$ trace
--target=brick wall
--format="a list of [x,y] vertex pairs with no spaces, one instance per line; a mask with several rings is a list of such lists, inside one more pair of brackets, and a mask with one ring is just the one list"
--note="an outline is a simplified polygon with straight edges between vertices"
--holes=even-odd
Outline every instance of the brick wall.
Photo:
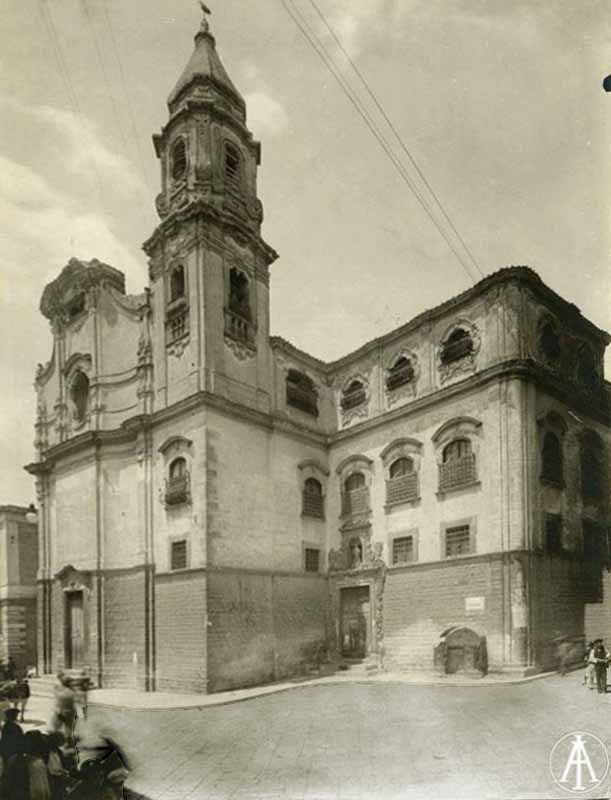
[[[478,635],[486,635],[490,667],[500,666],[503,658],[501,589],[502,568],[500,560],[477,560],[465,559],[401,569],[392,569],[387,572],[383,601],[385,666],[389,669],[433,669],[433,652],[443,631],[453,625],[463,625],[473,629]],[[484,597],[484,611],[466,612],[466,598]]]
[[584,636],[585,606],[582,590],[583,584],[581,573],[582,567],[579,560],[561,557],[539,556],[533,559],[532,591],[533,617],[532,644],[534,649],[536,663],[543,668],[556,668],[557,643],[553,640],[560,635],[577,638]]
[[603,571],[603,598],[601,603],[590,603],[585,606],[585,635],[586,641],[590,641],[596,638],[603,638],[608,648],[611,646],[611,572]]
[[104,587],[104,628],[105,642],[104,665],[104,687],[136,688],[143,689],[145,684],[145,573],[141,570],[136,571],[114,572],[105,574]]
[[156,687],[158,691],[206,692],[206,575],[202,570],[155,576]]
[[326,632],[325,622],[327,598],[326,579],[320,576],[278,575],[223,571],[209,573],[208,608],[209,612],[208,643],[208,691],[220,691],[237,687],[259,684],[302,671],[312,658],[312,653],[318,643],[325,640]]

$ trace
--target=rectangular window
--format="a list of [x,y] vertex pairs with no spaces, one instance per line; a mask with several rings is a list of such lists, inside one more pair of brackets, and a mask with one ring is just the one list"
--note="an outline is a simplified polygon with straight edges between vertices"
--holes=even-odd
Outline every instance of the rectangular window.
[[186,569],[187,565],[187,544],[186,540],[180,540],[171,543],[171,570],[175,570]]
[[320,550],[313,548],[305,548],[305,572],[319,573],[320,555]]
[[462,525],[445,529],[445,556],[448,558],[468,554],[472,552],[472,547],[470,529],[470,525]]
[[562,519],[560,515],[552,514],[546,514],[545,519],[545,532],[546,550],[551,553],[559,553],[562,549]]
[[393,539],[392,548],[392,563],[395,564],[408,563],[414,561],[414,541],[413,536],[400,537]]

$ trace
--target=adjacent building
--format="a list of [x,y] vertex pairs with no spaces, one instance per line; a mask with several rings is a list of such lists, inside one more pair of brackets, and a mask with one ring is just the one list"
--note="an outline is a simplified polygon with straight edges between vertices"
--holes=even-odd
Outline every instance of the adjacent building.
[[20,673],[37,665],[37,628],[36,609],[38,555],[37,524],[28,520],[30,509],[14,505],[0,505],[0,663],[7,664],[11,658]]
[[332,363],[326,363],[269,334],[270,268],[278,256],[261,236],[263,209],[256,190],[262,150],[247,128],[245,103],[221,64],[213,37],[203,21],[189,62],[168,100],[169,119],[153,140],[161,171],[158,226],[143,247],[149,259],[149,285],[141,295],[126,295],[123,273],[101,262],[72,260],[42,294],[41,307],[53,330],[52,359],[37,372],[36,461],[27,467],[36,476],[40,501],[39,666],[44,673],[88,663],[100,685],[210,692],[267,681],[295,673],[326,653],[346,658],[369,658],[390,669],[469,669],[485,649],[491,670],[535,671],[551,663],[557,635],[583,636],[585,606],[599,599],[609,520],[609,392],[603,376],[603,355],[610,338],[524,266],[499,270],[469,290]]

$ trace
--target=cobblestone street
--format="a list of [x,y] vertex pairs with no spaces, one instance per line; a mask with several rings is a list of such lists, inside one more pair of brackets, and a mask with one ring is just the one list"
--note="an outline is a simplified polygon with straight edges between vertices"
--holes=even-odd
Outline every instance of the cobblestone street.
[[[132,759],[134,770],[127,786],[151,800],[195,800],[227,798],[317,800],[367,800],[371,798],[552,798],[569,796],[554,785],[547,767],[551,748],[560,736],[574,730],[586,730],[610,744],[609,721],[611,694],[602,696],[581,687],[581,671],[565,678],[553,677],[516,685],[469,687],[433,687],[372,683],[303,687],[228,705],[176,710],[121,710],[100,706],[92,708],[91,721],[112,731]],[[610,796],[605,785],[595,796]]]

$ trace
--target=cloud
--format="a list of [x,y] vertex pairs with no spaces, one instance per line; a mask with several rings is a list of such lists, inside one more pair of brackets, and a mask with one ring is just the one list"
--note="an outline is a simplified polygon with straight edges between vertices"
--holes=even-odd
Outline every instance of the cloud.
[[245,100],[248,112],[248,118],[249,124],[258,135],[277,135],[286,129],[289,124],[289,119],[282,105],[266,91],[260,90],[246,95]]
[[55,143],[61,154],[62,164],[76,176],[87,179],[106,181],[116,189],[129,192],[146,192],[146,188],[139,174],[130,160],[124,156],[109,149],[100,137],[94,123],[80,114],[46,105],[24,104],[13,98],[6,95],[0,95],[0,108],[31,118],[39,131],[42,124],[48,136],[49,125],[60,135],[60,140]]

